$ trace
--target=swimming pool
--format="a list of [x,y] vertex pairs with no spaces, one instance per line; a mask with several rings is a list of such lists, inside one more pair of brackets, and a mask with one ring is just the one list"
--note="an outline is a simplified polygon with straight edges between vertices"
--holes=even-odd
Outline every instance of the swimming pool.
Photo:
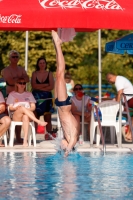
[[133,199],[133,154],[126,153],[108,153],[104,156],[99,153],[84,153],[80,154],[76,153],[71,155],[65,159],[58,153],[53,155],[41,153],[32,153],[28,152],[22,153],[9,153],[5,152],[0,154],[0,199],[33,199],[60,200],[79,200],[83,199],[84,200],[88,199],[93,200],[102,200],[113,199],[118,200]]

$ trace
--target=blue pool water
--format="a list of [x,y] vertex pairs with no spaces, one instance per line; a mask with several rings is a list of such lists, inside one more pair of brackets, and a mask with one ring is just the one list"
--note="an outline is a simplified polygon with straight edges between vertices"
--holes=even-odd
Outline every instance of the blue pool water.
[[62,200],[84,200],[88,199],[93,200],[105,200],[109,199],[114,200],[118,200],[133,199],[133,154],[117,153],[108,153],[104,156],[99,153],[84,153],[80,154],[76,153],[71,155],[66,159],[61,156],[63,155],[57,154],[53,155],[41,153],[33,153],[29,152],[21,153],[8,153],[0,153],[0,199],[14,199],[12,200],[21,199],[31,199]]

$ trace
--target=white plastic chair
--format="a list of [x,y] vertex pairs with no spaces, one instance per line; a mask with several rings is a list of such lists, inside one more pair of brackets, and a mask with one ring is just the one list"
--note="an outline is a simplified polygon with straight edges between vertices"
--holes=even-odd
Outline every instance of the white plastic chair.
[[[108,127],[106,126],[110,127],[112,139],[113,140],[114,131],[113,131],[112,127],[116,128],[115,129],[115,131],[117,138],[117,143],[118,141],[119,126],[119,122],[120,121],[116,120],[116,118],[119,108],[119,103],[111,100],[107,100],[109,101],[104,101],[98,104],[97,106],[100,110],[102,115],[101,124],[101,126]],[[94,108],[93,108],[91,113],[91,117],[90,132],[90,144],[93,144],[94,137],[95,135],[95,130],[97,126],[96,142],[97,146],[99,145],[100,141],[100,133],[97,120],[95,119],[94,114]]]
[[0,138],[0,139],[4,139],[4,144],[6,148],[7,146],[7,132],[5,132]]
[[[9,127],[10,137],[9,146],[12,147],[13,147],[14,142],[15,128],[16,125],[21,125],[22,127],[23,122],[18,122],[11,120],[10,129]],[[28,145],[31,146],[31,134],[33,137],[33,144],[35,148],[36,146],[36,135],[34,122],[30,122],[29,124],[31,128],[29,128],[28,141]],[[11,119],[12,119],[11,113],[9,109],[9,106],[8,109],[8,113]]]

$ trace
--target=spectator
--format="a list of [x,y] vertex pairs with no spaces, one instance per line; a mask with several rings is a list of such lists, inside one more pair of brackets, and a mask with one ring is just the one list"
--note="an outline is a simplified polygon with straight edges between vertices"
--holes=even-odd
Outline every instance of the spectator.
[[66,73],[65,74],[65,79],[67,91],[68,96],[71,96],[69,97],[73,96],[73,94],[74,82],[71,77],[71,76],[68,72]]
[[36,69],[37,70],[32,73],[31,83],[33,91],[32,90],[33,95],[36,100],[43,99],[50,99],[40,103],[38,102],[37,101],[36,108],[36,117],[38,118],[43,115],[44,116],[44,120],[48,123],[47,124],[46,128],[49,133],[52,131],[51,116],[51,112],[50,112],[53,106],[52,101],[52,91],[54,87],[54,80],[52,72],[46,70],[47,68],[47,63],[45,58],[41,57],[37,60]]
[[[112,73],[108,73],[106,76],[108,82],[114,84],[115,84],[115,85],[117,92],[116,98],[114,100],[118,101],[119,103],[120,101],[121,95],[122,93],[127,94],[133,94],[133,86],[131,82],[126,78],[122,76],[116,75]],[[131,130],[129,129],[126,134],[125,132],[123,135],[125,140],[129,142],[132,142]],[[133,96],[126,96],[128,106],[130,107],[128,108],[133,108]],[[133,117],[131,119],[132,121],[132,125],[133,123]]]
[[[75,96],[71,97],[72,105],[72,113],[76,119],[78,123],[78,128],[80,134],[80,123],[82,116],[82,98],[84,94],[83,93],[83,88],[81,84],[76,84],[74,87],[74,92]],[[89,123],[88,124],[88,131],[89,141],[90,139],[90,127],[91,107],[90,97],[89,96],[85,96],[85,102],[84,109],[85,107],[84,114],[84,118],[85,122]]]
[[41,125],[44,126],[48,123],[44,122],[43,122],[37,119],[33,113],[33,112],[35,109],[35,103],[36,101],[33,96],[31,92],[27,92],[26,89],[26,83],[24,78],[18,78],[18,79],[15,84],[15,91],[12,91],[9,95],[7,99],[7,105],[9,105],[9,108],[13,115],[12,114],[13,121],[18,121],[23,122],[22,129],[23,127],[24,136],[23,145],[24,147],[28,146],[27,140],[28,136],[29,122],[32,120]]
[[0,93],[0,147],[3,147],[4,145],[2,143],[1,137],[8,129],[10,125],[11,120],[10,119],[5,112],[6,106],[5,105],[5,101],[3,96],[1,92]]
[[[8,96],[10,92],[14,91],[15,89],[15,83],[18,78],[23,77],[25,80],[25,82],[29,82],[29,77],[26,72],[24,68],[18,65],[18,62],[20,57],[19,53],[15,50],[11,50],[9,53],[9,59],[10,63],[9,66],[8,66],[2,70],[1,74],[4,79],[6,82],[6,95]],[[16,141],[17,143],[21,143],[23,142],[21,138],[21,128],[20,126],[16,126],[15,130],[16,136]]]
[[29,77],[26,72],[24,68],[18,65],[18,62],[20,57],[19,53],[15,50],[11,50],[9,53],[9,55],[10,65],[3,69],[1,73],[2,75],[2,76],[6,82],[6,91],[7,95],[11,92],[15,90],[15,83],[18,78],[23,77],[27,83],[28,81],[29,83]]

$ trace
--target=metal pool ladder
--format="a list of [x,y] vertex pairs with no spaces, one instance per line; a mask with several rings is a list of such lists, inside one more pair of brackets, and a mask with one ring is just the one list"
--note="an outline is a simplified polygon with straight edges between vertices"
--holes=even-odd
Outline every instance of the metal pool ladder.
[[[124,103],[126,108],[126,112],[128,119],[129,125],[132,135],[132,142],[133,140],[133,128],[130,115],[129,112],[130,114],[130,108],[129,108],[127,103],[126,96],[133,96],[133,94],[126,94],[122,93],[121,95],[120,106],[120,116],[123,116],[122,115],[122,97],[124,99]],[[121,117],[120,118],[120,132],[121,130]],[[120,144],[121,146],[121,142],[120,140]]]
[[99,127],[101,137],[102,141],[103,148],[103,152],[105,155],[106,149],[105,142],[102,129],[100,118],[98,113],[98,109],[96,105],[94,106],[96,113],[96,115]]

